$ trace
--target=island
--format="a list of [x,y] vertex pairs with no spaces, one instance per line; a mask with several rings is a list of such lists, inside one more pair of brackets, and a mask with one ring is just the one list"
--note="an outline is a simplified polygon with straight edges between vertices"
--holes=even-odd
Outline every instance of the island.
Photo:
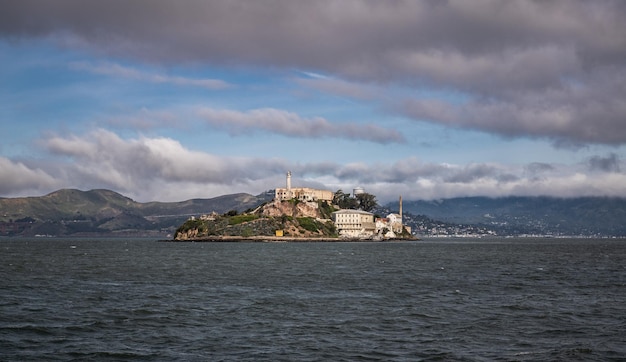
[[376,206],[375,197],[364,192],[363,188],[355,188],[352,197],[339,190],[335,192],[305,187],[291,188],[291,172],[287,172],[286,188],[275,188],[275,198],[241,214],[234,210],[223,214],[214,213],[190,217],[175,232],[173,241],[270,241],[274,242],[295,241],[375,241],[414,240],[415,238],[402,222],[400,197],[400,213],[391,214],[384,218],[378,217],[366,210]]

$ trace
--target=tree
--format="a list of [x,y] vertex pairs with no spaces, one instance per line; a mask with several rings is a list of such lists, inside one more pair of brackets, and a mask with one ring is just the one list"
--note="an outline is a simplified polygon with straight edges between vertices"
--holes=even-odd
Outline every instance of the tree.
[[333,204],[338,205],[340,205],[349,195],[346,194],[340,189],[334,193],[333,200]]
[[344,193],[341,189],[335,192],[333,200],[333,203],[338,206],[342,209],[360,209],[364,211],[370,211],[378,206],[376,198],[373,194],[365,193],[357,194],[356,197],[352,197],[348,194]]
[[356,195],[356,200],[360,209],[364,211],[370,211],[376,207],[378,206],[376,198],[376,196],[368,193],[362,193]]
[[341,189],[335,192],[333,200],[333,203],[338,206],[342,209],[355,209],[358,205],[358,204],[357,200],[353,198],[348,194],[344,193]]

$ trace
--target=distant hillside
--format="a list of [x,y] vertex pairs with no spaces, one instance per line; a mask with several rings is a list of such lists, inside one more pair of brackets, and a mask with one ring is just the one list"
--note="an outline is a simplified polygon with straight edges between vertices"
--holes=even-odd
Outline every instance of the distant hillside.
[[207,214],[212,212],[223,213],[233,210],[241,211],[256,207],[268,199],[266,194],[255,196],[243,193],[223,196],[209,199],[195,199],[179,202],[158,202],[140,203],[110,190],[99,190],[83,191],[72,189],[63,189],[41,197],[7,198],[0,199],[0,235],[16,236],[51,235],[55,236],[70,235],[112,235],[119,234],[140,235],[167,234],[172,232],[191,215]]
[[[591,197],[571,198],[531,197],[508,197],[498,198],[476,197],[468,197],[429,201],[403,201],[403,211],[418,215],[424,215],[432,219],[452,223],[478,225],[486,225],[499,231],[500,235],[538,234],[626,236],[626,199],[622,198]],[[389,204],[390,209],[398,210],[398,202]]]
[[[140,203],[110,190],[99,190],[83,191],[71,189],[63,189],[41,197],[0,198],[0,236],[28,236],[41,235],[64,236],[149,236],[168,237],[191,216],[214,213],[223,214],[235,209],[239,213],[252,209],[273,198],[273,194],[267,193],[255,196],[244,193],[226,195],[208,199],[195,199],[179,202],[156,202]],[[463,230],[495,231],[499,235],[539,234],[548,235],[626,236],[626,198],[587,197],[566,199],[545,197],[505,197],[501,198],[467,197],[430,201],[404,201],[403,206],[406,222],[415,230],[444,229],[453,234]],[[381,207],[381,215],[398,210],[398,202]]]

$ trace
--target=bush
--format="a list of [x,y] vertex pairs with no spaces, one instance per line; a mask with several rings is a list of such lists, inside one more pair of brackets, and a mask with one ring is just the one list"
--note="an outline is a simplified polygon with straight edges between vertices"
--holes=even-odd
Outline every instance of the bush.
[[243,214],[239,215],[233,216],[229,218],[229,225],[235,225],[254,220],[258,218],[259,217],[258,215],[250,214]]
[[253,230],[249,227],[245,227],[241,232],[241,236],[245,237],[249,237],[254,235],[254,234]]
[[192,229],[196,229],[200,232],[203,232],[207,230],[207,224],[205,221],[197,219],[191,220],[192,219],[188,220],[176,230],[176,234],[180,233],[185,232]]
[[304,229],[311,232],[318,232],[319,229],[317,223],[313,218],[309,217],[303,217],[301,218],[297,218],[297,220],[300,226]]
[[331,219],[332,215],[332,213],[335,211],[334,207],[325,201],[318,201],[318,204],[321,216],[326,219]]
[[335,225],[334,222],[330,221],[327,222],[323,224],[322,223],[323,230],[326,235],[333,236],[337,236],[337,230]]

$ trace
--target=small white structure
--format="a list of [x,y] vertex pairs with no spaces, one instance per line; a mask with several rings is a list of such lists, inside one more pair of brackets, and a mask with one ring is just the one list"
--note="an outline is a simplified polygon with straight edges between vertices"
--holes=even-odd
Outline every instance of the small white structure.
[[353,190],[353,196],[356,197],[357,195],[364,194],[365,192],[363,188],[361,187],[355,187]]
[[403,225],[402,208],[402,196],[400,196],[399,201],[399,213],[392,213],[388,214],[386,218],[376,218],[376,233],[381,236],[385,238],[394,238],[399,235],[402,235],[405,230],[410,233],[411,231],[409,227]]
[[389,227],[393,232],[398,233],[402,233],[402,216],[399,214],[392,213],[386,216],[389,221]]
[[342,209],[343,210],[336,211],[332,213],[332,219],[341,237],[356,238],[365,238],[372,237],[376,231],[376,225],[374,221],[374,214],[360,210]]
[[376,233],[384,238],[395,238],[397,234],[395,234],[390,226],[388,218],[376,218]]

